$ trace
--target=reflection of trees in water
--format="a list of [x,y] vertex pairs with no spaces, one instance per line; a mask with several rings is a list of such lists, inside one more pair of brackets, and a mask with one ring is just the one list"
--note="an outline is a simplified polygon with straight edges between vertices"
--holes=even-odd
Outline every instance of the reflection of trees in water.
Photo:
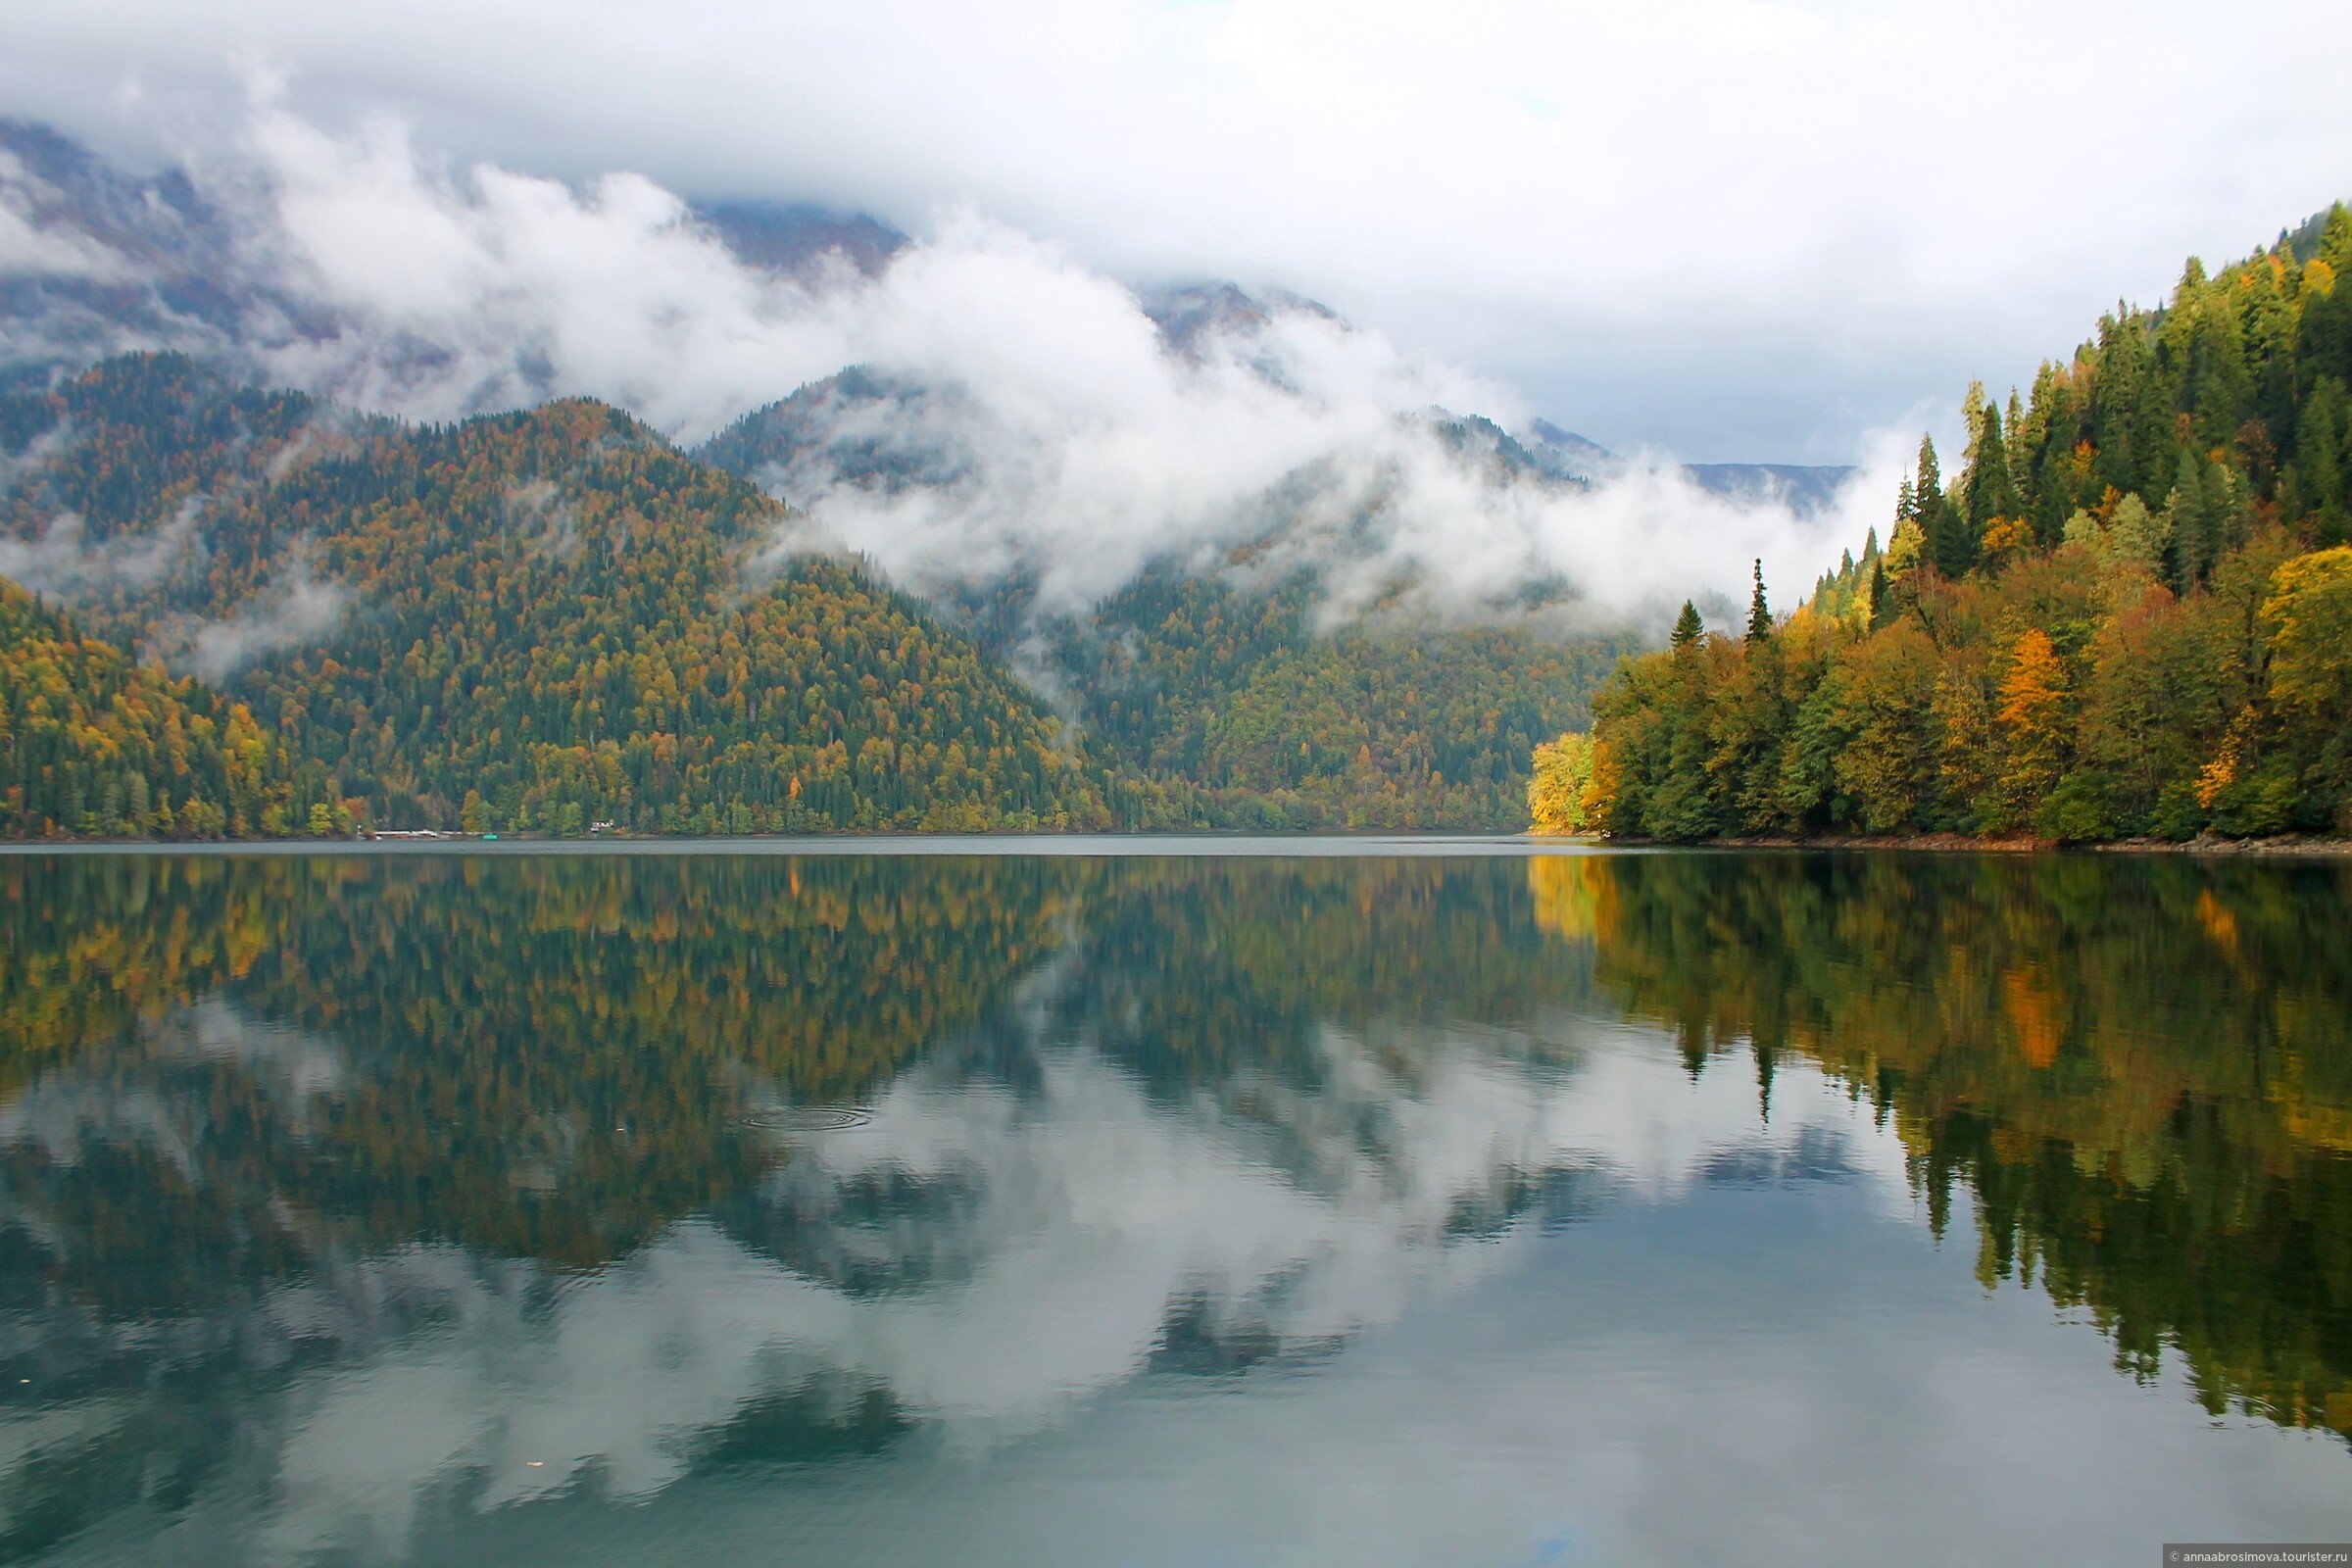
[[[593,1264],[753,1179],[775,1157],[776,1141],[740,1120],[757,1103],[849,1098],[881,1081],[929,1041],[985,1013],[1059,938],[1061,903],[1048,862],[970,860],[935,864],[919,879],[889,862],[825,859],[184,859],[15,860],[0,873],[17,943],[0,1019],[0,1072],[69,1121],[74,1096],[104,1122],[137,1106],[150,1136],[112,1141],[103,1156],[141,1165],[109,1180],[74,1179],[105,1203],[292,1208],[305,1222],[228,1224],[261,1264],[298,1229],[362,1246],[433,1238],[566,1264]],[[329,1075],[294,1097],[255,1067],[256,1042],[289,1030],[333,1043]],[[190,1009],[213,995],[233,1002],[245,1041],[188,1045]],[[12,1160],[66,1171],[89,1137],[18,1141]],[[194,1271],[217,1264],[222,1236],[190,1235]]]
[[1558,934],[1592,938],[1600,982],[1630,1011],[1675,1028],[1695,1073],[1720,1049],[1745,1042],[1765,1072],[1777,1052],[1798,1048],[1892,1111],[1939,1233],[1957,1181],[1976,1194],[1984,1282],[2036,1276],[2058,1303],[2089,1305],[2131,1371],[2150,1374],[2165,1344],[2178,1346],[2206,1405],[2352,1434],[2352,947],[2339,939],[2352,899],[2352,868],[2110,858],[1693,854],[1530,861],[1540,919]]
[[[8,861],[0,880],[14,961],[0,969],[0,1082],[18,1086],[1,1170],[39,1264],[23,1268],[118,1316],[244,1296],[325,1252],[439,1239],[570,1266],[609,1259],[682,1213],[723,1206],[752,1234],[785,1227],[790,1210],[754,1222],[755,1187],[783,1142],[740,1118],[760,1102],[845,1099],[873,1091],[918,1052],[946,1045],[972,1070],[1019,1085],[1041,1038],[1087,1038],[1167,1092],[1250,1070],[1230,1107],[1271,1124],[1307,1107],[1328,1067],[1318,1043],[1329,1026],[1355,1026],[1401,1063],[1449,1019],[1520,1011],[1560,989],[1561,966],[1527,938],[1525,888],[1488,862],[1173,860],[1126,865],[1046,859],[64,858]],[[1015,1009],[1012,990],[1074,929],[1076,948]],[[954,1181],[941,1187],[934,1235],[955,1230]],[[828,1278],[929,1264],[840,1261]],[[905,1216],[931,1200],[901,1191],[882,1206]]]
[[1407,858],[1387,859],[1200,859],[1141,862],[1105,882],[1089,910],[1081,953],[1083,971],[1058,997],[1054,1024],[1119,1054],[1155,1087],[1213,1080],[1231,1066],[1294,1071],[1315,1081],[1314,1039],[1332,1026],[1412,1054],[1447,1028],[1521,1025],[1581,996],[1577,971],[1531,927],[1528,888],[1509,861]]
[[[1532,926],[1527,887],[1513,865],[1489,859],[1176,859],[1067,862],[1064,884],[1073,912],[1064,949],[1027,978],[1013,1004],[938,1042],[925,1059],[940,1083],[995,1084],[1019,1101],[1045,1094],[1041,1065],[1059,1048],[1091,1050],[1128,1070],[1161,1108],[1217,1123],[1220,1139],[1308,1193],[1331,1194],[1410,1156],[1394,1117],[1439,1057],[1475,1026],[1497,1054],[1551,1054],[1526,1028],[1585,993],[1585,969],[1562,958]],[[850,1291],[892,1291],[965,1275],[983,1253],[971,1223],[985,1181],[977,1169],[861,1172],[849,1180],[804,1167],[781,1172],[717,1210],[722,1225],[745,1246]],[[1466,1232],[1490,1233],[1543,1200],[1544,1184],[1519,1171],[1496,1169],[1489,1189],[1458,1196]]]
[[84,858],[0,863],[0,907],[12,957],[0,970],[0,1364],[55,1401],[158,1383],[185,1393],[126,1412],[13,1475],[6,1537],[29,1551],[71,1525],[79,1489],[104,1485],[116,1500],[187,1491],[171,1476],[208,1464],[193,1412],[225,1378],[272,1381],[498,1300],[528,1311],[516,1280],[545,1306],[547,1275],[508,1276],[501,1255],[576,1268],[622,1256],[686,1213],[742,1200],[786,1154],[787,1141],[743,1119],[760,1105],[864,1094],[936,1040],[988,1013],[1062,936],[1067,896],[1055,861],[809,859]]
[[[2129,1356],[2176,1337],[2206,1389],[2283,1420],[2330,1420],[2346,1379],[2349,958],[2305,936],[2341,919],[2337,873],[2117,861],[1644,856],[1494,860],[666,858],[94,859],[0,861],[0,914],[18,960],[0,970],[0,1367],[90,1411],[120,1389],[164,1389],[15,1472],[4,1557],[76,1527],[86,1487],[170,1508],[219,1483],[204,1429],[233,1402],[248,1475],[283,1441],[263,1392],[320,1365],[398,1354],[433,1323],[560,1327],[567,1300],[694,1234],[726,1250],[758,1290],[808,1289],[844,1315],[949,1298],[1068,1214],[1039,1216],[1034,1200],[1148,1157],[1190,1174],[1217,1162],[1267,1214],[1194,1216],[1234,1246],[1144,1282],[1160,1319],[1136,1342],[1159,1370],[1216,1374],[1323,1352],[1350,1329],[1301,1260],[1355,1247],[1356,1279],[1401,1275],[1399,1257],[1586,1207],[1592,1173],[1530,1131],[1523,1151],[1501,1136],[1556,1086],[1548,1017],[1622,1010],[1677,1028],[1696,1071],[1731,1042],[1809,1054],[1891,1109],[1940,1224],[1955,1180],[1978,1193],[1988,1278],[2027,1271],[2098,1311]],[[681,1440],[699,1467],[869,1452],[929,1418],[890,1370],[834,1345],[719,1380]],[[870,1102],[878,1119],[829,1142],[746,1125],[745,1113],[782,1102]],[[1834,1170],[1843,1153],[1796,1134],[1768,1176]],[[1090,1127],[1113,1148],[1097,1168],[1067,1147]],[[1735,1151],[1710,1179],[1750,1179]]]

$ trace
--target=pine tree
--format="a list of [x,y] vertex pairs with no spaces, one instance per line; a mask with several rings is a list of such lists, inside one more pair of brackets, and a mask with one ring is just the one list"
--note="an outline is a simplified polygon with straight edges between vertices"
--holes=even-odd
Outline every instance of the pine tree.
[[1704,634],[1703,621],[1691,602],[1687,600],[1675,623],[1671,636],[1672,646],[1678,650],[1693,647]]
[[1747,636],[1752,640],[1768,639],[1774,632],[1774,623],[1767,603],[1761,575],[1761,564],[1759,557],[1753,564],[1753,587],[1747,624]]

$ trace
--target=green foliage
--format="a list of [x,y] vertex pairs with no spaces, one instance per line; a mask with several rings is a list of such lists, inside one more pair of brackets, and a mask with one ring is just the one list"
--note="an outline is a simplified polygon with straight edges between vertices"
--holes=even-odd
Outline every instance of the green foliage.
[[0,530],[72,554],[71,590],[84,622],[119,646],[213,668],[298,764],[289,813],[276,831],[305,831],[319,800],[342,828],[356,809],[377,826],[579,833],[603,822],[641,833],[1226,826],[1503,829],[1520,822],[1530,751],[1543,738],[1589,722],[1588,699],[1626,641],[1412,623],[1387,613],[1334,634],[1317,629],[1320,589],[1310,573],[1266,576],[1243,553],[1217,573],[1150,571],[1081,622],[1049,623],[1044,674],[1078,710],[1066,724],[981,645],[1010,646],[1018,595],[964,607],[968,637],[850,562],[780,553],[787,514],[742,479],[685,457],[620,413],[581,400],[440,428],[356,418],[297,395],[234,388],[178,356],[117,359],[50,392],[0,399],[0,437],[23,470],[0,502]]
[[1774,620],[1767,602],[1761,571],[1761,564],[1759,559],[1753,564],[1753,587],[1745,634],[1751,639],[1769,638],[1773,633]]
[[1589,697],[1628,640],[1564,640],[1524,630],[1418,625],[1374,616],[1339,631],[1317,631],[1318,583],[1304,571],[1260,584],[1162,567],[1148,571],[1107,600],[1083,625],[1063,625],[1054,652],[1062,680],[1080,695],[1082,725],[1105,750],[1201,826],[1506,830],[1522,825],[1532,749],[1546,737],[1590,723]]
[[1756,833],[2033,832],[2071,843],[2128,835],[2260,834],[2352,826],[2352,551],[2343,550],[2352,462],[2352,288],[2337,281],[2352,259],[2352,216],[2339,206],[2317,224],[2318,252],[2305,261],[2285,242],[2210,277],[2193,262],[2163,311],[2119,311],[2064,366],[2044,365],[2027,403],[2012,393],[2006,415],[1972,389],[1970,465],[1946,490],[1932,442],[1902,489],[1887,550],[1847,556],[1776,638],[1676,649],[1625,664],[1595,703],[1595,814],[1610,832],[1668,840]]

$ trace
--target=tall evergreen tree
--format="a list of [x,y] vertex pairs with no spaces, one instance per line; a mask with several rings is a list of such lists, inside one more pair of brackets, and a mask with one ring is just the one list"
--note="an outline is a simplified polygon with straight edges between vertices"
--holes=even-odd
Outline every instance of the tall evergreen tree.
[[1671,632],[1671,645],[1678,650],[1690,648],[1697,644],[1704,632],[1703,621],[1690,601],[1687,599]]
[[1962,510],[1943,494],[1937,461],[1932,438],[1923,438],[1914,497],[1928,559],[1948,578],[1964,574],[1977,559],[1976,543]]
[[1984,529],[1996,518],[2020,518],[2025,511],[2009,466],[2000,416],[1989,405],[1983,411],[1977,440],[1977,456],[1968,475],[1967,517],[1971,532],[1981,541]]
[[1753,586],[1746,631],[1750,639],[1768,638],[1773,634],[1774,623],[1767,602],[1761,574],[1761,564],[1759,557],[1753,564]]

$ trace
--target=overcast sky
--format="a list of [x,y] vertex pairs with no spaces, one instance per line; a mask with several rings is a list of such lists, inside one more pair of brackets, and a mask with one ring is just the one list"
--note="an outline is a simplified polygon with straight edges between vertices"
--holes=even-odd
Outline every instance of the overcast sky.
[[961,206],[1066,246],[1074,257],[1136,283],[1221,276],[1316,296],[1405,346],[1516,383],[1544,413],[1613,446],[1665,445],[1693,460],[1848,461],[1876,428],[1944,423],[1971,374],[2002,385],[2080,340],[2104,306],[2161,297],[2187,253],[2233,257],[2352,188],[2352,7],[2335,4],[1784,4],[1745,0],[1385,5],[1296,0],[1090,0],[549,3],[8,0],[0,109],[49,120],[120,156],[151,161],[231,120],[258,70],[283,77],[287,105],[328,126],[392,116],[436,154],[573,177],[631,169],[692,195],[805,198],[872,211],[919,234]]

